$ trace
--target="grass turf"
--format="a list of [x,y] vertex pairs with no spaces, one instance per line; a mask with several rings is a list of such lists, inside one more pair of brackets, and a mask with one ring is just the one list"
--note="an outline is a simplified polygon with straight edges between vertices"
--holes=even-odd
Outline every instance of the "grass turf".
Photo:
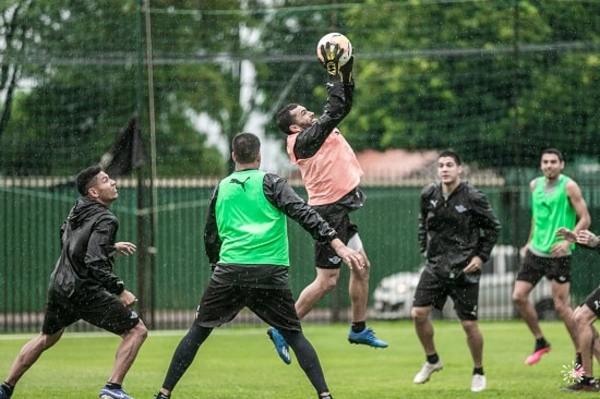
[[[485,339],[484,366],[488,381],[488,390],[476,394],[469,391],[472,366],[463,331],[458,322],[434,321],[437,348],[445,369],[433,375],[429,383],[417,386],[411,380],[425,359],[411,323],[404,321],[371,323],[379,337],[391,343],[389,349],[377,350],[363,346],[350,345],[346,339],[347,325],[307,325],[304,332],[318,352],[330,389],[336,398],[460,398],[545,398],[570,395],[561,392],[563,367],[573,361],[573,348],[561,322],[542,323],[542,328],[554,348],[537,366],[529,367],[522,363],[533,348],[533,339],[523,322],[481,322],[481,328]],[[174,391],[173,399],[209,398],[213,399],[316,398],[315,393],[294,358],[291,366],[284,365],[277,356],[266,334],[266,328],[235,328],[216,329],[201,348],[193,364]],[[57,345],[46,352],[21,380],[15,391],[14,399],[54,398],[69,399],[94,398],[110,372],[119,338],[109,335],[67,333]],[[184,331],[151,333],[125,381],[125,389],[137,399],[151,398],[160,386],[174,350]],[[0,378],[4,378],[15,355],[30,336],[0,335]]]

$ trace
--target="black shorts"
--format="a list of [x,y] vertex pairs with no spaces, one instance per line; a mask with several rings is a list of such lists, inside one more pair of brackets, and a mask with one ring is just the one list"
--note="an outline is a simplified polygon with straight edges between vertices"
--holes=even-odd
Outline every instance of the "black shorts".
[[457,316],[461,320],[477,320],[479,283],[468,282],[461,278],[453,279],[440,277],[425,268],[420,277],[415,293],[413,301],[413,307],[419,307],[432,306],[442,311],[448,296],[452,298]]
[[584,303],[595,313],[597,317],[600,317],[600,287],[598,287],[585,299]]
[[258,288],[239,285],[220,283],[211,278],[198,307],[196,321],[200,326],[213,328],[233,320],[238,313],[246,306],[268,324],[279,329],[301,331],[301,325],[295,309],[292,293],[289,288]]
[[521,267],[517,275],[516,280],[530,282],[534,287],[544,276],[550,280],[555,280],[557,283],[562,284],[567,283],[571,281],[571,256],[560,257],[556,258],[546,257],[541,257],[534,254],[529,250],[527,251]]
[[51,335],[81,319],[86,321],[93,325],[118,335],[122,335],[137,325],[140,320],[136,312],[122,303],[117,296],[104,290],[79,292],[68,298],[51,289],[48,293],[48,297],[42,329],[42,333]]
[[[345,245],[358,231],[358,227],[350,221],[349,213],[353,210],[342,204],[336,203],[336,204],[317,206],[312,207],[329,223],[329,225],[337,231],[337,236]],[[337,255],[331,246],[329,242],[317,242],[315,244],[315,260],[317,268],[332,269],[337,269],[341,267],[343,261]]]

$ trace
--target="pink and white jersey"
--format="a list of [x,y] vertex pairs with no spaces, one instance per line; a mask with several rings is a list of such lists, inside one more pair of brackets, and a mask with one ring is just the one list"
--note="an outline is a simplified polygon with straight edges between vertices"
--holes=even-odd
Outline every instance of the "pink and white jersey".
[[312,157],[304,159],[296,159],[294,152],[294,146],[299,133],[287,135],[287,151],[292,163],[298,166],[309,197],[308,201],[309,205],[325,205],[334,203],[359,185],[363,171],[351,147],[336,127],[329,135],[317,152]]

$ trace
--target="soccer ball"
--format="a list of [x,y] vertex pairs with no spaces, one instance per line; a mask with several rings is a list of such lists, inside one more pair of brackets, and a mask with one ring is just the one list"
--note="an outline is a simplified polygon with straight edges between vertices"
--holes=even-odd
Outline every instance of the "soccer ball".
[[323,63],[323,59],[321,55],[321,46],[327,46],[327,43],[338,44],[344,51],[339,60],[339,65],[342,66],[346,64],[352,55],[352,47],[351,43],[347,37],[340,33],[333,32],[327,34],[320,39],[317,45],[316,50],[318,59]]

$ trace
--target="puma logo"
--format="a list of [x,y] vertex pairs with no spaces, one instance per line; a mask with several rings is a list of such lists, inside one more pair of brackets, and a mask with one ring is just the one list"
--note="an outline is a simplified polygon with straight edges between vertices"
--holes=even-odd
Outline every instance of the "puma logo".
[[250,178],[251,177],[247,177],[243,182],[235,178],[232,178],[230,181],[230,183],[239,184],[242,188],[244,192],[246,191],[245,184]]

